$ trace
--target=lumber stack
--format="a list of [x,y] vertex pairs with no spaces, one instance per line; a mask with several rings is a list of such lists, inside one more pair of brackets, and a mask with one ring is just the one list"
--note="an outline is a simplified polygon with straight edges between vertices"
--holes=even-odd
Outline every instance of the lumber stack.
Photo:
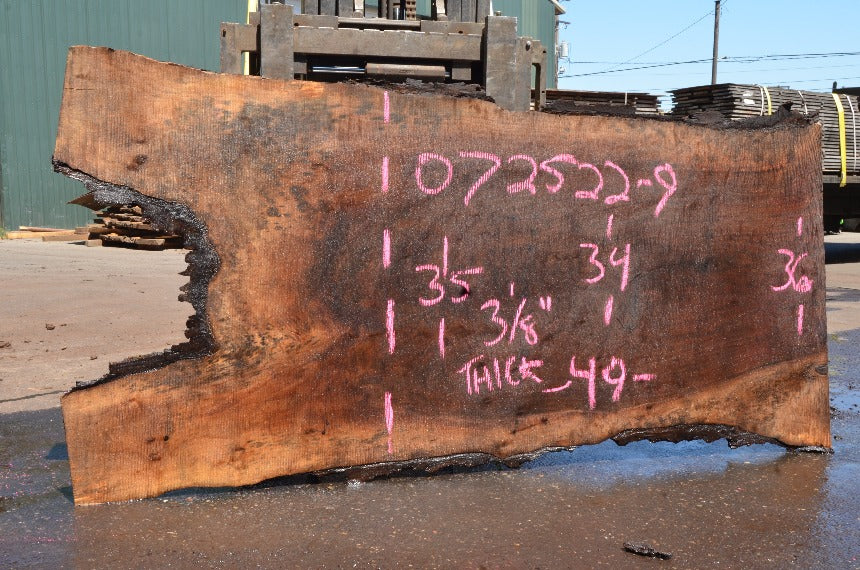
[[76,241],[81,239],[85,233],[77,229],[73,230],[65,229],[27,226],[20,226],[18,230],[7,232],[0,234],[0,239],[40,239],[43,241]]
[[81,229],[88,233],[88,245],[111,245],[144,249],[161,249],[182,247],[182,240],[180,236],[173,234],[167,234],[157,229],[150,218],[144,215],[140,206],[128,205],[114,205],[101,210],[93,222]]
[[589,111],[608,112],[615,114],[648,115],[659,115],[659,99],[657,95],[637,92],[613,92],[566,90],[547,90],[546,95],[548,110],[558,112],[568,111],[573,112]]
[[[688,116],[708,111],[717,111],[729,119],[735,120],[772,114],[784,103],[791,102],[793,110],[808,116],[817,115],[822,125],[822,172],[835,175],[841,172],[839,113],[833,94],[790,89],[782,87],[767,87],[756,85],[726,83],[685,88],[671,91],[674,104],[672,114]],[[846,146],[846,173],[851,174],[860,174],[860,141],[857,136],[860,125],[860,109],[857,95],[837,94],[843,109]]]

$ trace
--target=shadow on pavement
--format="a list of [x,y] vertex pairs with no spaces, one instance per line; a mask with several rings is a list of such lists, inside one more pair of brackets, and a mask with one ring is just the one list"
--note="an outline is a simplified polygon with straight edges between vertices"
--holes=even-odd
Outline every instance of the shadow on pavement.
[[825,242],[825,264],[835,264],[860,262],[860,233],[857,233],[857,242],[853,243],[831,242]]

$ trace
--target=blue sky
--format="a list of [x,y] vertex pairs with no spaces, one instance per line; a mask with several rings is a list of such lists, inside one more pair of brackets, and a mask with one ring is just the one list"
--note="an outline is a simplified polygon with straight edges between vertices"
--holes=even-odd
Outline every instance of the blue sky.
[[[670,89],[709,84],[711,79],[711,61],[713,46],[714,0],[662,0],[612,1],[562,0],[567,13],[561,16],[560,39],[570,43],[569,61],[559,62],[565,69],[559,80],[559,87],[565,89],[620,91],[642,91],[662,95]],[[860,86],[860,37],[857,33],[857,24],[860,20],[860,3],[856,0],[803,1],[795,0],[722,0],[718,54],[729,58],[718,63],[718,83],[727,82],[785,86],[812,91],[830,91],[834,80],[841,86]],[[854,51],[858,55],[814,57],[802,55]],[[786,54],[801,56],[792,58],[768,58],[755,61],[756,57]],[[708,60],[698,63],[661,66],[667,63],[692,60]],[[662,65],[638,70],[628,69],[650,65]],[[608,70],[613,72],[587,75]]]

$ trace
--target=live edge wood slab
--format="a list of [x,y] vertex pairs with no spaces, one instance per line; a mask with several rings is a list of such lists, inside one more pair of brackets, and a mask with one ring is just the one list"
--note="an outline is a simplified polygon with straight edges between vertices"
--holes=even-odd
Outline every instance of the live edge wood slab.
[[769,441],[793,448],[830,448],[819,127],[791,114],[736,128],[630,118],[505,112],[489,102],[355,85],[290,82],[208,73],[104,48],[75,47],[69,55],[54,161],[55,169],[81,181],[101,204],[138,204],[166,232],[182,234],[191,250],[185,298],[195,306],[186,342],[165,352],[112,365],[109,376],[72,390],[62,402],[76,503],[93,503],[151,496],[182,487],[243,485],[286,474],[350,468],[376,473],[500,458],[514,463],[541,451],[607,440],[725,438],[733,445]]

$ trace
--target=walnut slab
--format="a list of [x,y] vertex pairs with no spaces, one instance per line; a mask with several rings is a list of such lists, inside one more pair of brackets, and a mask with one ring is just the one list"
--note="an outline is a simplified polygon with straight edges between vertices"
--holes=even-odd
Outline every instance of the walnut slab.
[[767,440],[789,447],[830,448],[819,129],[794,115],[735,128],[646,119],[505,112],[490,102],[358,85],[307,83],[208,73],[105,48],[75,47],[69,55],[54,161],[55,169],[84,182],[98,203],[137,203],[162,230],[183,235],[189,247],[189,285],[183,295],[198,311],[189,324],[189,342],[159,354],[115,364],[109,376],[69,392],[62,401],[76,503],[92,503],[152,496],[181,487],[244,485],[287,474],[364,466],[384,472],[404,467],[493,457],[513,460],[538,451],[606,440],[726,438],[734,445]]

